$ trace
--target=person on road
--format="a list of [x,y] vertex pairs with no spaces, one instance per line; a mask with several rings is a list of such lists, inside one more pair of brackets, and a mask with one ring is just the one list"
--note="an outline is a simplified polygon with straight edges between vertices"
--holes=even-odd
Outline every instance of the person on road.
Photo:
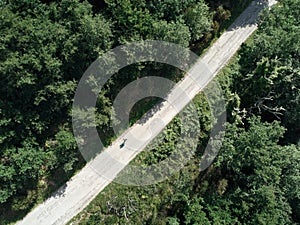
[[120,148],[123,148],[124,147],[127,140],[126,138],[123,138],[123,142],[121,143]]

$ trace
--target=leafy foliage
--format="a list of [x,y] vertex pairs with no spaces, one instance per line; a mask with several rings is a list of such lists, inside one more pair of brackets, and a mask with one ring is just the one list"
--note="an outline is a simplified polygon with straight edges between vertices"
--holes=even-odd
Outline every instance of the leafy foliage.
[[[115,184],[108,187],[76,220],[85,223],[89,220],[89,213],[100,215],[99,218],[108,218],[115,223],[121,223],[134,224],[138,223],[157,224],[294,224],[300,223],[299,210],[299,188],[300,184],[299,163],[299,101],[299,53],[299,36],[297,19],[299,15],[299,3],[294,0],[282,0],[274,9],[265,12],[261,18],[260,27],[251,39],[244,44],[239,52],[227,67],[221,72],[218,79],[224,91],[227,102],[228,120],[226,135],[222,148],[213,165],[205,171],[200,173],[195,166],[199,160],[199,156],[170,179],[159,184],[146,187],[126,188],[125,193],[119,190],[120,186]],[[180,126],[179,120],[174,120],[166,130],[164,142],[160,145],[155,145],[152,151],[139,155],[136,159],[135,163],[155,163],[177,149],[173,148]],[[102,199],[117,195],[140,196],[139,205],[131,215],[120,214],[116,216],[111,212],[107,211]],[[175,14],[181,11],[177,4],[183,5],[189,1],[166,1],[158,11],[160,18],[175,20],[172,12],[166,12],[164,6],[172,2],[172,9]],[[219,8],[217,17],[227,17],[225,9]],[[157,2],[149,2],[149,10],[155,10]],[[124,205],[129,201],[124,199],[119,201]],[[198,140],[203,142],[204,135]],[[138,217],[143,214],[143,221]],[[205,104],[199,107],[205,109]],[[206,134],[210,129],[204,129]],[[151,192],[151,198],[147,197]],[[146,205],[141,203],[147,201]]]
[[298,22],[299,12],[299,5],[297,1],[289,0],[284,0],[279,3],[279,7],[275,7],[271,12],[266,12],[262,19],[259,30],[255,35],[252,40],[243,47],[240,52],[241,57],[240,62],[241,66],[240,73],[235,79],[233,86],[233,90],[243,99],[241,106],[247,108],[250,113],[258,113],[269,119],[281,119],[293,132],[299,130],[299,94],[300,74],[299,70],[300,60],[299,62],[300,46],[299,38],[300,27]]
[[[10,223],[24,214],[37,202],[45,198],[54,180],[58,185],[74,173],[82,163],[70,128],[69,113],[76,84],[88,66],[101,54],[113,46],[143,39],[155,39],[173,42],[186,47],[204,47],[220,30],[223,23],[238,12],[248,1],[237,1],[169,0],[163,1],[127,0],[81,1],[77,0],[47,1],[32,0],[0,1],[0,150],[0,202],[1,224]],[[256,224],[296,224],[300,222],[300,201],[299,92],[300,77],[299,4],[296,0],[281,0],[277,6],[262,15],[259,29],[241,49],[229,66],[223,70],[218,79],[224,90],[227,101],[228,118],[227,135],[215,164],[200,174],[198,166],[203,148],[208,140],[210,128],[210,109],[203,95],[199,95],[193,100],[198,112],[201,131],[198,142],[198,154],[174,176],[164,182],[146,187],[126,187],[115,184],[108,186],[81,215],[75,218],[82,224]],[[153,63],[145,64],[140,63],[123,69],[109,81],[97,99],[96,121],[99,132],[104,134],[108,144],[110,136],[110,126],[111,104],[118,91],[129,82],[150,73],[178,80],[182,74],[169,67]],[[180,121],[177,117],[164,131],[163,142],[152,145],[147,153],[139,155],[133,163],[148,165],[162,161],[173,152],[179,152],[188,146],[188,141],[177,148],[178,135],[183,130]],[[190,119],[189,129],[194,130],[195,120],[188,112],[185,117]],[[132,115],[140,115],[139,110]],[[85,126],[90,126],[88,118]],[[64,179],[58,180],[59,175]]]
[[[26,196],[26,190],[34,189],[37,182],[45,176],[49,175],[58,167],[64,167],[66,171],[71,171],[73,163],[78,160],[78,154],[72,134],[59,126],[67,121],[69,111],[77,81],[81,76],[88,65],[102,52],[108,49],[111,43],[111,32],[109,23],[100,15],[93,15],[89,4],[66,0],[48,5],[40,3],[40,1],[25,1],[21,0],[12,3],[8,2],[1,5],[0,33],[0,86],[0,111],[1,117],[0,122],[1,126],[0,133],[0,187],[1,191],[0,202],[4,203],[9,201],[13,195]],[[48,145],[57,141],[58,145]],[[24,209],[31,206],[30,202]]]

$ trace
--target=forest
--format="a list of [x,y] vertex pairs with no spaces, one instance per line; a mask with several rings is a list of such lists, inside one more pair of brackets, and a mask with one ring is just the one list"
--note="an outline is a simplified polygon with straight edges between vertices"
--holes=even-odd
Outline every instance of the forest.
[[[75,0],[15,0],[0,0],[0,129],[0,224],[7,224],[15,222],[44,200],[85,164],[72,134],[71,115],[72,101],[77,84],[87,67],[100,55],[114,47],[134,41],[148,39],[169,41],[187,47],[200,55],[251,1],[235,0],[216,1],[210,0],[91,0],[87,1]],[[235,56],[216,78],[222,87],[226,99],[227,115],[226,135],[220,152],[212,165],[200,173],[198,166],[203,149],[207,142],[210,129],[210,119],[209,107],[204,94],[200,93],[193,101],[202,116],[199,121],[202,131],[199,135],[198,154],[174,176],[156,185],[136,187],[110,183],[88,207],[72,220],[73,224],[280,224],[300,224],[300,42],[300,5],[298,0],[281,0],[270,11],[266,10],[260,17],[258,30],[242,46]],[[97,106],[97,127],[100,136],[107,145],[115,138],[111,126],[111,104],[118,91],[129,82],[152,73],[177,81],[184,76],[173,68],[149,63],[145,65],[132,65],[123,69],[113,76],[98,97]],[[132,164],[150,164],[161,160],[173,151],[180,126],[177,117],[165,129],[165,141],[158,145],[149,146],[147,153],[139,155]],[[157,101],[148,99],[131,112],[133,122]]]

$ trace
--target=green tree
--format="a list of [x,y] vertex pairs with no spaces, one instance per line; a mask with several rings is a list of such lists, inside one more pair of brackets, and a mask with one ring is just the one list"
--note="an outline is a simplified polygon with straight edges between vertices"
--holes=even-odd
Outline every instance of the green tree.
[[[262,17],[259,29],[251,41],[244,45],[240,52],[240,73],[235,79],[233,85],[233,91],[238,93],[241,99],[241,107],[247,108],[248,112],[261,114],[264,119],[269,120],[278,119],[282,120],[289,129],[289,134],[294,136],[299,128],[299,99],[300,69],[299,71],[300,60],[300,44],[299,37],[300,27],[298,22],[299,12],[299,5],[297,1],[293,0],[281,0],[278,7],[274,7],[271,11],[267,11]],[[297,142],[297,138],[293,137],[293,142]]]
[[212,17],[210,11],[209,13],[209,8],[203,0],[200,1],[195,4],[190,6],[186,9],[184,16],[184,19],[191,33],[191,41],[196,41],[203,37],[204,35],[210,31],[212,24]]
[[286,197],[285,188],[282,189],[284,172],[283,170],[288,166],[291,158],[287,151],[289,148],[278,145],[279,139],[283,136],[284,128],[280,126],[278,122],[268,123],[263,123],[257,118],[252,118],[247,121],[249,128],[238,128],[234,125],[229,126],[227,136],[224,143],[223,151],[219,154],[216,165],[221,167],[223,171],[228,177],[230,186],[223,198],[219,202],[231,200],[229,207],[231,208],[230,212],[232,216],[236,216],[241,223],[260,224],[289,224],[292,222],[291,217],[292,214],[291,207]]
[[[0,9],[0,27],[1,31],[0,38],[0,116],[0,131],[1,203],[8,201],[11,196],[26,192],[26,189],[33,187],[41,176],[58,166],[63,165],[67,171],[71,169],[76,157],[74,143],[66,143],[72,140],[72,134],[61,132],[56,136],[60,145],[51,151],[44,146],[46,141],[51,139],[58,131],[58,127],[67,121],[77,81],[83,74],[89,64],[96,59],[98,55],[110,47],[112,34],[109,23],[105,20],[101,14],[94,15],[90,4],[85,2],[65,0],[46,4],[36,1],[19,0],[14,2],[7,1],[2,3]],[[55,155],[59,156],[55,162],[51,157]]]
[[203,211],[204,207],[203,205],[204,203],[203,199],[199,198],[195,198],[191,201],[193,202],[188,203],[188,206],[185,213],[184,214],[185,219],[184,223],[187,224],[200,224],[207,225],[211,224],[207,218],[206,213]]

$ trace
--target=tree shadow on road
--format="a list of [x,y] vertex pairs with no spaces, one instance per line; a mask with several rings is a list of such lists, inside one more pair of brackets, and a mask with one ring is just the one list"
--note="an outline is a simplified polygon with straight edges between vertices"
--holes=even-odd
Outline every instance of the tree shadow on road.
[[[246,9],[235,21],[227,30],[228,31],[233,31],[239,28],[245,27],[257,24],[259,21],[259,15],[262,13],[262,9],[264,9],[268,8],[269,3],[268,0],[254,0]],[[257,18],[258,18],[258,19],[254,19]]]
[[65,196],[65,192],[67,187],[67,184],[62,185],[57,191],[55,191],[51,196],[51,197],[56,198],[64,197]]
[[142,125],[144,124],[159,111],[162,107],[165,101],[166,100],[162,100],[159,102],[154,106],[140,118],[137,122],[137,124]]

